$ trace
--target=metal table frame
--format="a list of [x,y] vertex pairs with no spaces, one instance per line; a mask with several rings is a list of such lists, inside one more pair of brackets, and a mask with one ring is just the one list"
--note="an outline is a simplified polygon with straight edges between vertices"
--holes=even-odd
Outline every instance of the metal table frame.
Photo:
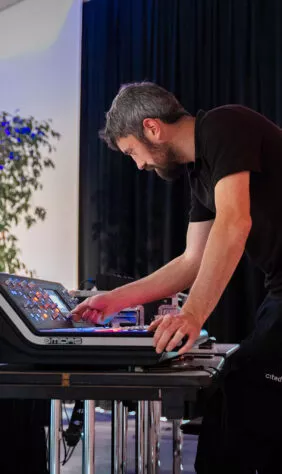
[[181,458],[182,436],[180,429],[180,421],[183,415],[185,401],[196,402],[200,389],[210,386],[212,381],[213,368],[220,369],[224,362],[225,357],[219,354],[208,361],[209,371],[198,370],[167,373],[121,372],[83,371],[66,369],[62,370],[36,370],[28,368],[5,365],[0,365],[0,398],[51,399],[49,455],[50,474],[60,474],[61,406],[61,400],[84,400],[83,466],[82,474],[95,474],[94,457],[95,400],[110,400],[114,401],[113,418],[113,459],[112,474],[124,474],[126,467],[126,452],[127,412],[122,400],[133,400],[138,402],[136,430],[136,447],[137,453],[136,470],[137,474],[159,474],[159,447],[160,411],[169,419],[173,420],[173,473],[178,474],[181,470]]

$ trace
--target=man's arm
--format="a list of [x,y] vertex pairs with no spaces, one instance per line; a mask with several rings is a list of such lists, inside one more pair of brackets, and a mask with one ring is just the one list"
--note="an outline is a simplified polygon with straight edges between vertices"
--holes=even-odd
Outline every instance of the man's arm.
[[112,291],[112,295],[118,300],[123,307],[141,304],[160,299],[184,290],[191,287],[198,273],[206,244],[213,222],[213,220],[201,222],[194,222],[189,224],[186,239],[186,248],[184,253],[156,271],[148,276],[137,281],[123,286]]
[[249,180],[249,172],[243,172],[235,175],[228,176],[219,181],[215,189],[216,218],[207,242],[202,261],[197,277],[190,291],[189,298],[184,308],[184,312],[190,312],[200,320],[204,322],[214,309],[235,270],[244,251],[247,239],[252,225],[250,213]]
[[128,284],[104,294],[91,297],[79,304],[73,311],[73,318],[76,320],[84,319],[94,322],[101,321],[107,316],[112,314],[126,307],[131,307],[166,297],[190,287],[193,283],[199,270],[204,250],[213,221],[192,223],[188,226],[186,249],[184,253],[170,262],[166,265],[150,275],[135,282]]
[[172,320],[168,318],[158,325],[155,335],[155,343],[157,347],[157,352],[164,350],[171,350],[180,342],[184,335],[188,335],[189,339],[187,343],[178,353],[185,353],[191,348],[203,324],[215,307],[228,283],[244,251],[246,243],[251,227],[249,184],[250,172],[242,172],[225,177],[216,184],[215,191],[216,217],[207,241],[198,274],[190,290],[188,299],[182,309],[180,318],[176,318]]

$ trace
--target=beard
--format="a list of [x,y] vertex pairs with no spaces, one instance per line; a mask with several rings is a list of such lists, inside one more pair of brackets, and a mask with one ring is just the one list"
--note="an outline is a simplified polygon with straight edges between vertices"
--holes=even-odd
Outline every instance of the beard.
[[174,165],[170,165],[164,169],[159,168],[155,168],[155,170],[159,177],[167,181],[174,181],[178,179],[184,174],[186,169],[186,165],[184,164],[172,164]]
[[179,163],[181,160],[181,156],[175,151],[171,145],[167,144],[154,145],[150,142],[147,142],[146,145],[156,163],[155,167],[146,167],[145,169],[148,171],[154,170],[161,178],[167,181],[174,181],[184,174],[186,168],[186,164]]

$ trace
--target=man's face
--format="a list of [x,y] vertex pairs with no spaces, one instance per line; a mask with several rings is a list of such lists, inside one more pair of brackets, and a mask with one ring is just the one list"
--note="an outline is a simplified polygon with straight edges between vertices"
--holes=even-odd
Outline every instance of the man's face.
[[119,139],[117,142],[118,147],[124,154],[132,157],[139,170],[143,170],[150,171],[155,170],[158,175],[162,178],[169,181],[177,179],[183,172],[184,166],[179,162],[180,158],[170,143],[151,143],[148,139],[145,144],[132,135]]

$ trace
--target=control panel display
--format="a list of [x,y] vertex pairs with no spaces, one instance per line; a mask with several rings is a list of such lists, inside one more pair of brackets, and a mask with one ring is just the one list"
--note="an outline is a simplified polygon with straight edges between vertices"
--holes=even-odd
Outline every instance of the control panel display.
[[0,274],[0,290],[18,311],[19,310],[29,326],[35,330],[54,329],[64,329],[72,327],[72,323],[69,319],[68,316],[71,311],[77,304],[78,300],[70,296],[68,292],[62,285],[58,283],[4,274]]
[[53,302],[63,315],[68,315],[70,311],[69,309],[64,302],[57,292],[53,290],[47,289],[46,292],[49,296],[51,301]]

